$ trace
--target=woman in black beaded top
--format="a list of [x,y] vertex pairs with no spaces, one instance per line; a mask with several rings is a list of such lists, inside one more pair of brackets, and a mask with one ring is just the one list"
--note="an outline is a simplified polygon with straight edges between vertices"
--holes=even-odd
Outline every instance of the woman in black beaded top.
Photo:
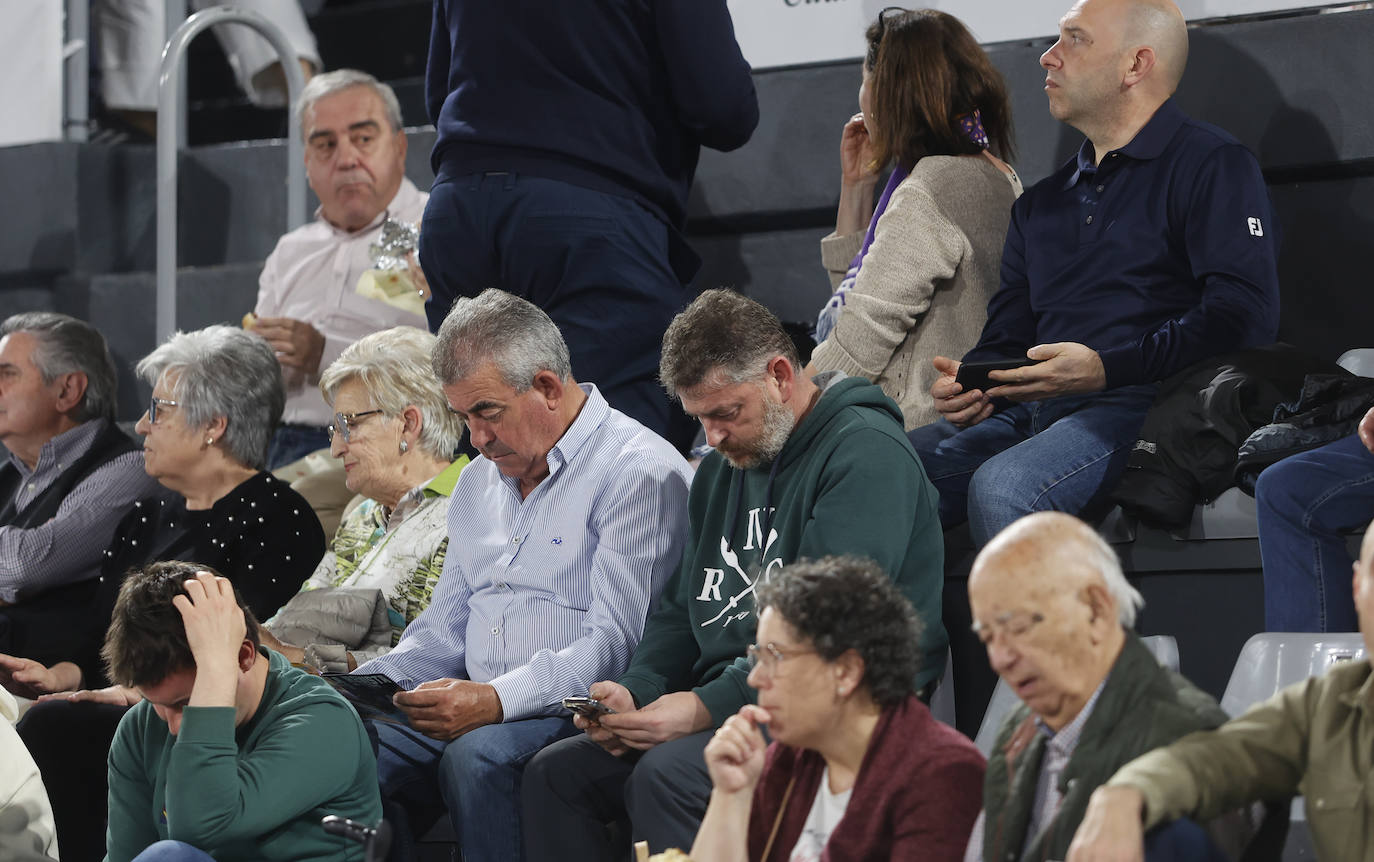
[[113,603],[125,571],[149,562],[176,559],[205,563],[232,579],[258,618],[267,619],[296,592],[324,554],[325,538],[316,516],[303,498],[264,470],[268,441],[282,414],[284,396],[277,359],[264,339],[237,328],[220,325],[174,335],[139,362],[136,372],[153,386],[151,399],[135,430],[144,435],[145,470],[172,493],[138,502],[117,528],[103,563],[99,595],[89,608],[71,614],[70,661],[56,663],[38,680],[23,672],[35,694],[104,685],[98,654]]

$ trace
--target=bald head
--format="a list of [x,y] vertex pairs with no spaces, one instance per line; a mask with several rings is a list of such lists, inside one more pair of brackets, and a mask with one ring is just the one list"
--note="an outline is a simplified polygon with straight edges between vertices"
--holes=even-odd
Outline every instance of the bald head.
[[1188,52],[1188,35],[1186,21],[1178,7],[1170,0],[1116,0],[1122,7],[1122,47],[1130,52],[1145,46],[1151,48],[1155,55],[1155,67],[1156,85],[1163,88],[1165,95],[1171,95],[1176,91],[1186,67]]
[[1102,587],[1111,598],[1117,618],[1125,628],[1133,627],[1137,610],[1144,604],[1141,595],[1126,581],[1115,553],[1093,529],[1076,517],[1056,512],[1041,512],[1021,518],[998,534],[977,556],[970,577],[970,589],[978,579],[1003,581],[1003,588],[1047,593],[1072,593],[1092,584]]
[[1022,701],[1055,731],[1074,719],[1110,671],[1126,642],[1126,635],[1142,599],[1125,580],[1113,552],[1090,527],[1075,518],[1060,513],[1038,513],[1020,519],[998,534],[977,556],[967,585],[975,631],[986,648],[990,665]]

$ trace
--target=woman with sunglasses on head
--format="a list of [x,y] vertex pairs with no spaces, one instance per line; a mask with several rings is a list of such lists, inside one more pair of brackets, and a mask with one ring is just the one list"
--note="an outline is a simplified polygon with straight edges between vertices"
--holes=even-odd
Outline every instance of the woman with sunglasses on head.
[[747,705],[721,727],[704,751],[713,786],[709,806],[692,849],[692,858],[714,862],[790,862],[797,860],[960,860],[982,804],[984,760],[970,740],[934,719],[912,689],[919,663],[918,622],[912,607],[874,562],[848,557],[830,557],[791,565],[757,587],[758,643],[750,648],[749,684],[758,691],[757,705]]
[[[985,321],[988,301],[998,286],[1001,254],[1012,205],[1023,189],[1009,164],[1013,148],[1010,108],[1003,79],[968,30],[956,18],[937,10],[912,10],[886,8],[868,30],[858,113],[844,125],[841,143],[841,190],[835,232],[822,240],[822,259],[836,291],[819,315],[809,372],[836,370],[876,382],[903,410],[907,431],[939,418],[928,390],[938,375],[930,361],[936,355],[960,356],[977,342]],[[881,172],[890,165],[892,171],[875,206],[874,195]]]

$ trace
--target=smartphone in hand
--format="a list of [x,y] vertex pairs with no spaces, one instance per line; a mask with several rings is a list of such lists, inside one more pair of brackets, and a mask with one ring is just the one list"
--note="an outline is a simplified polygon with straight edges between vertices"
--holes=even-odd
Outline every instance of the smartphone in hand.
[[961,362],[955,378],[964,392],[975,390],[983,391],[1001,384],[988,378],[988,372],[995,370],[1008,370],[1036,364],[1036,360],[1024,359],[1015,359]]
[[594,721],[607,714],[614,714],[615,710],[598,700],[590,697],[581,696],[563,698],[563,707],[589,720]]

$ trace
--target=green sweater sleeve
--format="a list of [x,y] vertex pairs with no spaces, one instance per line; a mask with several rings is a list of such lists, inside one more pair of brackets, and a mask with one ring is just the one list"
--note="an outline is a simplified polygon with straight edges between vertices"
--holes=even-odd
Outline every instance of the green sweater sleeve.
[[141,758],[136,738],[143,731],[145,714],[150,707],[143,705],[126,714],[121,721],[111,746],[108,762],[108,795],[107,862],[128,862],[161,837],[156,830],[153,808],[154,789]]
[[168,837],[205,848],[220,846],[266,834],[321,805],[352,781],[357,763],[337,753],[357,748],[356,722],[346,704],[323,700],[301,705],[288,714],[276,716],[253,734],[241,750],[236,742],[234,709],[227,707],[186,707],[167,767]]
[[1306,765],[1311,710],[1320,694],[1318,678],[1289,687],[1217,729],[1192,733],[1175,743],[1146,754],[1124,765],[1109,781],[1108,786],[1130,786],[1140,791],[1145,799],[1144,828],[1187,816],[1204,822],[1254,800],[1285,798],[1296,794]]
[[[923,620],[933,620],[939,626],[943,565],[942,545],[936,543],[925,555],[935,561],[914,589],[907,568],[917,518],[939,518],[929,497],[929,487],[910,448],[888,434],[870,427],[852,431],[829,460],[793,559],[813,559],[830,555],[849,554],[871,558],[895,579],[905,595],[911,598]],[[718,726],[756,696],[746,681],[749,671],[748,662],[741,657],[714,679],[695,689]],[[897,484],[897,493],[873,494],[873,488],[893,489],[892,472],[910,464],[911,482]],[[932,536],[941,537],[936,519],[929,530]]]
[[637,706],[642,708],[667,693],[682,690],[690,684],[690,670],[701,652],[692,631],[686,596],[691,587],[691,579],[687,572],[690,562],[694,557],[689,548],[677,570],[663,590],[659,606],[646,622],[643,636],[634,652],[628,669],[619,681],[632,695]]

